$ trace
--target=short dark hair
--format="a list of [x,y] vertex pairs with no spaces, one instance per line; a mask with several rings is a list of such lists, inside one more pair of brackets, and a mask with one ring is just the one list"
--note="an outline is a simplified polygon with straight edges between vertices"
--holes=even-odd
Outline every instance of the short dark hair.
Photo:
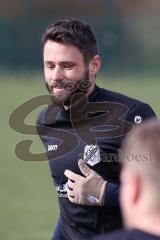
[[48,26],[44,34],[43,33],[42,42],[44,48],[45,43],[49,40],[66,44],[70,44],[76,46],[83,55],[85,64],[87,64],[89,61],[91,59],[96,55],[98,54],[98,45],[96,36],[92,29],[90,25],[83,21],[78,19],[64,19],[56,22]]

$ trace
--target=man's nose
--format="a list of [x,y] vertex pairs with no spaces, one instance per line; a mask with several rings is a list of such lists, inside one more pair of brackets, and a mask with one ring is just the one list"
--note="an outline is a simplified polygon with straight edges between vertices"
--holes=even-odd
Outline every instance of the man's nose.
[[52,75],[51,80],[54,81],[63,80],[64,78],[63,70],[59,67],[57,65],[57,68],[56,66],[52,72]]

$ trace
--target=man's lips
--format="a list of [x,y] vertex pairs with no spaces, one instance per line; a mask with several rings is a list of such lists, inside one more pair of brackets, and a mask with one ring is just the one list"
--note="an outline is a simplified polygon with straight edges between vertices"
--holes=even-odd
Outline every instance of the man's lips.
[[64,89],[64,87],[62,86],[57,86],[53,87],[53,89]]
[[57,92],[61,92],[65,90],[63,86],[54,86],[56,87],[52,87],[51,89],[53,93]]
[[64,89],[65,85],[64,83],[55,83],[49,86],[51,90],[52,88],[52,90],[55,89]]

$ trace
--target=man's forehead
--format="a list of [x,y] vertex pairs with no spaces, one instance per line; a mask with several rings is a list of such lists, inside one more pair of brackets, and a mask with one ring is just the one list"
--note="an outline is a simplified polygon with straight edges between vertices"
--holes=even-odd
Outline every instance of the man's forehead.
[[48,40],[44,46],[44,51],[52,51],[50,50],[54,51],[52,50],[56,51],[56,50],[60,52],[64,51],[65,52],[75,52],[81,55],[82,54],[78,48],[78,47],[75,46],[71,44],[66,44],[61,42],[57,42],[50,40]]
[[43,51],[44,59],[48,60],[47,59],[49,58],[54,59],[59,59],[61,61],[70,61],[74,62],[79,61],[83,61],[83,56],[81,52],[80,52],[78,48],[72,45],[67,44],[59,43],[52,41],[48,40],[45,45],[44,48],[44,53]]

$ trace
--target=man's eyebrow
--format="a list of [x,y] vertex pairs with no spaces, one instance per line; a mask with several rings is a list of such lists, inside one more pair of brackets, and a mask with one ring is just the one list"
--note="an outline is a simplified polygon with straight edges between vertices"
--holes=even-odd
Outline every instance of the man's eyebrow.
[[[60,61],[59,64],[71,64],[75,65],[78,64],[74,61],[67,60],[65,61]],[[51,64],[54,62],[47,60],[45,61],[44,62],[44,63]]]
[[65,61],[61,61],[60,64],[72,64],[76,65],[76,62],[74,61],[67,60]]
[[52,64],[54,62],[50,61],[47,61],[47,60],[43,62],[46,64]]

